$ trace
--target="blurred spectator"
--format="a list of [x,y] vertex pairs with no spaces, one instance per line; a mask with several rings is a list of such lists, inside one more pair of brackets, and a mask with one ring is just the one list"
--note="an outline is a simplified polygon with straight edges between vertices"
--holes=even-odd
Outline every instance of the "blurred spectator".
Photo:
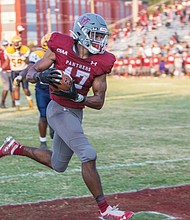
[[182,55],[180,53],[176,53],[174,59],[174,75],[180,77],[182,76],[182,74],[183,60]]
[[129,57],[124,57],[126,58],[123,58],[124,71],[124,73],[125,71],[124,76],[128,76],[129,62]]
[[184,60],[184,66],[185,74],[190,77],[190,51],[188,51],[187,55]]
[[144,49],[144,53],[146,57],[152,57],[152,47],[150,45],[146,45]]
[[151,64],[152,62],[151,69],[151,75],[155,76],[156,77],[160,75],[160,60],[158,54],[154,54],[152,58]]
[[174,68],[175,70],[174,65],[174,53],[173,55],[172,51],[169,51],[167,58],[166,62],[167,60],[167,64],[168,74],[171,76],[173,76],[174,72]]
[[166,60],[165,56],[162,54],[160,56],[160,63],[159,67],[161,76],[166,76],[167,75]]
[[138,55],[140,56],[137,56],[135,60],[136,72],[136,76],[141,76],[142,74],[143,59],[142,56]]
[[135,59],[136,58],[132,57],[129,59],[128,74],[130,76],[136,76],[136,64]]
[[143,59],[143,72],[144,76],[150,76],[151,64],[151,58],[147,56],[146,55]]

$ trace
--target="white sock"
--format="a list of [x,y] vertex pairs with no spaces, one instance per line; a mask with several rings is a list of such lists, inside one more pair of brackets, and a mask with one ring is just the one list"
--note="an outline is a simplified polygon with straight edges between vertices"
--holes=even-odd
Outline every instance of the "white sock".
[[40,142],[46,142],[46,137],[40,137]]

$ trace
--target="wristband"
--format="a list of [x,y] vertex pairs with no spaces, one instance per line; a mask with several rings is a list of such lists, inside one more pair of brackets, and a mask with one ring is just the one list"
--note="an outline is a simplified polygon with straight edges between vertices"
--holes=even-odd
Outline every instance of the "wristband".
[[33,80],[34,78],[35,82],[39,82],[40,80],[39,76],[39,72],[35,73],[33,76]]
[[78,94],[74,101],[77,102],[82,103],[86,101],[86,96],[84,96],[80,94]]

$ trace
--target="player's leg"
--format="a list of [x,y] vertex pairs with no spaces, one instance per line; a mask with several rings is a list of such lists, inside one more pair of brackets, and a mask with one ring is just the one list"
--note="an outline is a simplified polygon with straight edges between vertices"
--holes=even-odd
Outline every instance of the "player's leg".
[[9,85],[9,89],[11,97],[12,103],[12,107],[15,107],[15,98],[13,90],[13,83],[11,77],[10,72],[8,72],[8,77]]
[[8,90],[4,90],[3,88],[2,93],[1,99],[0,108],[6,108],[6,107],[5,103],[8,92]]
[[0,107],[1,108],[6,108],[5,102],[6,100],[9,88],[9,84],[8,75],[6,71],[2,71],[0,74],[3,87],[2,92]]
[[43,149],[48,149],[47,146],[47,142],[46,144],[47,139],[46,137],[48,124],[47,122],[46,113],[47,105],[48,105],[50,101],[49,92],[49,88],[47,89],[41,89],[36,87],[35,94],[37,107],[39,112],[39,117],[38,126],[40,138],[40,148]]
[[29,89],[29,85],[28,81],[25,80],[27,79],[24,79],[20,82],[22,82],[22,87],[25,94],[26,98],[28,102],[29,108],[32,109],[33,109],[33,100],[32,95]]
[[89,190],[92,194],[95,199],[100,210],[101,215],[104,217],[112,217],[112,219],[128,219],[134,214],[131,212],[126,212],[118,210],[118,208],[112,208],[107,202],[103,193],[100,177],[96,168],[96,152],[94,148],[90,144],[84,133],[81,125],[82,123],[83,112],[79,109],[72,109],[61,106],[55,102],[51,101],[48,106],[47,111],[47,115],[48,123],[51,125],[55,132],[54,137],[54,149],[52,157],[52,165],[53,169],[59,172],[64,172],[73,153],[73,151],[77,155],[81,162],[82,170],[82,176],[85,183]]
[[72,157],[74,152],[73,152],[56,132],[54,132],[53,145],[53,151],[51,159],[52,168],[56,171],[59,172],[63,172],[67,169],[69,162]]
[[0,158],[6,156],[16,155],[19,156],[25,156],[34,160],[51,168],[51,159],[52,151],[48,150],[44,150],[32,147],[22,145],[13,138],[11,137],[7,137],[5,141],[1,147],[0,148]]
[[[20,83],[19,81],[18,85],[17,85],[13,87],[13,93],[12,91],[15,101],[15,106],[17,111],[21,110],[20,109]],[[19,75],[19,72],[13,71],[11,71],[11,81],[13,82],[15,78]]]
[[[96,152],[94,148],[90,144],[85,136],[81,125],[83,112],[79,109],[72,109],[61,106],[55,102],[51,101],[48,106],[47,111],[47,118],[49,123],[54,130],[56,136],[59,136],[71,151],[76,153],[76,154],[82,163],[82,175],[87,186],[95,198],[102,194],[102,189],[98,173],[96,169],[95,161],[96,159]],[[58,144],[54,142],[54,146],[58,145]],[[63,147],[66,148],[66,146]],[[55,136],[54,139],[55,141]]]
[[[62,168],[55,166],[59,163],[59,167],[64,156],[58,156],[60,155],[65,155],[65,153],[60,153],[63,149],[67,149],[69,147],[71,152],[75,152],[78,157],[82,163],[82,176],[86,185],[100,206],[103,207],[102,210],[105,211],[108,206],[103,194],[100,178],[96,168],[96,152],[90,144],[85,136],[81,125],[82,121],[82,110],[78,109],[70,109],[59,105],[53,101],[51,101],[47,109],[47,118],[49,123],[53,128],[55,132],[54,140],[56,140],[57,136],[61,138],[60,144],[54,142],[54,146],[58,146],[64,143],[66,144],[64,148],[60,148],[58,152],[56,157],[54,157],[54,152],[52,158],[56,158],[52,164],[55,170],[58,170]],[[63,163],[64,166],[64,160]]]

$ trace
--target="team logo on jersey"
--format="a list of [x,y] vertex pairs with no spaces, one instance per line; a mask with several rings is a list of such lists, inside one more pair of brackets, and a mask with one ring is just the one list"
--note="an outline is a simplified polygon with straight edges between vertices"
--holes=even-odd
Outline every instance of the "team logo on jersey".
[[79,24],[82,26],[83,26],[89,22],[90,20],[91,19],[85,16],[84,16],[79,20]]
[[91,65],[92,65],[96,66],[97,64],[97,62],[91,61]]
[[56,51],[62,54],[67,55],[68,55],[68,51],[66,51],[60,48],[57,48]]

